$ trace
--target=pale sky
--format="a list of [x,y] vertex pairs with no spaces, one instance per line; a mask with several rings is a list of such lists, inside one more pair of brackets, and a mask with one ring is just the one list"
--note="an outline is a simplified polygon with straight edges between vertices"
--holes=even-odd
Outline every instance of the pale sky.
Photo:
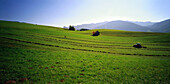
[[170,19],[170,0],[0,0],[0,20],[16,21],[25,22],[36,24],[46,25],[57,26],[64,27],[62,26],[77,25],[81,24],[94,23],[108,21],[119,20],[140,21],[151,21],[155,22]]

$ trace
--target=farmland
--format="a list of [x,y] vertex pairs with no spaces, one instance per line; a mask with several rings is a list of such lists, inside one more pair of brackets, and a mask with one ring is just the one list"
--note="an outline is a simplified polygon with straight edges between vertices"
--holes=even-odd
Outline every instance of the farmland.
[[[4,21],[0,21],[0,83],[4,83],[11,82],[22,84],[22,83],[45,84],[68,83],[81,84],[96,84],[131,83],[139,83],[166,84],[170,83],[170,38],[170,33],[163,33],[141,32],[135,32],[115,30],[104,29],[100,29],[101,35],[97,36],[91,36],[92,32],[97,30],[79,31],[70,31],[66,29],[55,27],[39,25],[24,23]],[[148,48],[137,48],[131,47],[139,41],[142,45]]]

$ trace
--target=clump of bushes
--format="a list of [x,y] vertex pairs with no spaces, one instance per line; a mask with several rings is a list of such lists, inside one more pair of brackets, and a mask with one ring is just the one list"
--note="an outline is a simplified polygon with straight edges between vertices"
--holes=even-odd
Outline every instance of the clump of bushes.
[[79,30],[82,31],[86,31],[90,29],[86,29],[82,28],[82,29]]
[[92,36],[99,36],[100,34],[100,32],[98,31],[94,32],[93,32]]
[[75,30],[74,26],[71,26],[70,24],[69,29],[70,30],[76,31]]

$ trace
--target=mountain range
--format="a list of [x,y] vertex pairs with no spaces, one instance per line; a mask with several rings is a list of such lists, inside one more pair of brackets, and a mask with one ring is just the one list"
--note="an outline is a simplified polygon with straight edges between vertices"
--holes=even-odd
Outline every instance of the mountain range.
[[150,29],[151,27],[151,31],[156,32],[165,32],[169,33],[170,31],[170,19],[166,19],[168,20],[165,20],[161,22],[156,23],[153,25],[149,26]]
[[127,21],[118,20],[114,21],[109,21],[97,23],[88,24],[84,24],[75,26],[75,28],[79,30],[80,29],[114,29],[118,30],[133,31],[148,32],[165,32],[170,33],[170,19],[165,20],[160,22],[143,22]]

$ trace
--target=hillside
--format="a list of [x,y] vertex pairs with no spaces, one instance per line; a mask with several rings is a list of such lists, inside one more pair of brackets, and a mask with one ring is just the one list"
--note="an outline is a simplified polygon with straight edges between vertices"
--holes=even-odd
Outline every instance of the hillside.
[[98,23],[88,24],[78,25],[74,27],[78,29],[84,28],[87,29],[114,29],[118,30],[133,31],[148,32],[162,32],[166,33],[170,32],[170,19],[165,20],[160,22],[145,22],[129,21],[120,21],[122,20],[116,21],[104,22]]
[[156,23],[157,22],[152,22],[148,21],[146,22],[134,21],[128,21],[134,23],[138,25],[147,27],[152,25]]
[[124,21],[113,21],[109,22],[101,26],[95,28],[98,29],[115,29],[119,30],[132,31],[140,31],[145,32],[149,29],[148,28],[135,24],[130,22]]
[[106,24],[108,22],[99,22],[101,23],[97,23],[85,24],[75,26],[75,28],[79,30],[80,29],[84,29],[82,28],[87,29],[93,29],[99,26]]
[[170,32],[170,19],[166,20],[165,20],[158,23],[156,23],[150,26],[151,30],[151,31],[156,32]]
[[155,23],[149,22],[138,22],[128,21],[124,21],[118,20],[120,21],[112,21],[108,22],[110,21],[106,22],[108,21],[104,22],[96,23],[88,24],[84,24],[75,26],[76,30],[77,28],[78,30],[83,28],[88,29],[115,29],[119,30],[134,31],[140,31],[145,32],[149,30],[150,29],[146,26],[149,26]]
[[[137,83],[151,84],[162,83],[169,84],[170,82],[169,78],[170,74],[169,72],[170,68],[170,39],[168,39],[170,35],[169,33],[163,33],[135,32],[118,30],[104,29],[97,29],[85,31],[70,31],[66,29],[55,27],[39,25],[25,23],[5,21],[0,21],[0,72],[0,84],[6,83],[29,84],[58,84],[62,83],[71,84],[69,83],[78,84],[84,83],[87,84],[111,84],[128,83],[132,84]],[[131,47],[139,41],[142,45],[148,48],[137,48]],[[102,33],[98,36],[91,36],[93,31],[98,30]]]

